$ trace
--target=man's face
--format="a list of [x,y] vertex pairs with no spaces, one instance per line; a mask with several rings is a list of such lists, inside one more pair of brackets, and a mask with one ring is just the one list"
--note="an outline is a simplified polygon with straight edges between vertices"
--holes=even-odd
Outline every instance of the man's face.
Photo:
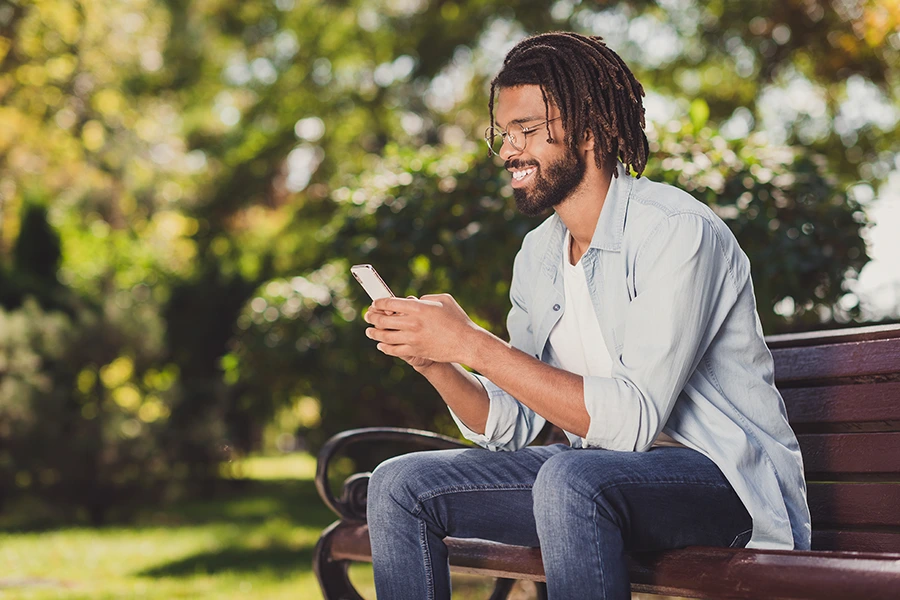
[[525,137],[524,150],[518,150],[509,143],[504,143],[499,155],[505,162],[505,167],[513,176],[511,183],[517,207],[524,215],[535,216],[562,203],[583,180],[586,168],[584,158],[563,145],[564,134],[559,116],[559,110],[553,103],[549,105],[550,128],[555,144],[547,143],[546,114],[540,87],[535,85],[527,85],[499,89],[496,117],[496,125],[504,130],[517,124],[534,130]]

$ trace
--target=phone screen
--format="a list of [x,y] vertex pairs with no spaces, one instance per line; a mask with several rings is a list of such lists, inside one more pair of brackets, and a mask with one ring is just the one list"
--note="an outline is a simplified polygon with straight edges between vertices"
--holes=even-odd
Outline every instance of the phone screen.
[[351,266],[351,273],[367,293],[373,301],[382,298],[393,297],[394,295],[377,272],[372,265],[365,264]]

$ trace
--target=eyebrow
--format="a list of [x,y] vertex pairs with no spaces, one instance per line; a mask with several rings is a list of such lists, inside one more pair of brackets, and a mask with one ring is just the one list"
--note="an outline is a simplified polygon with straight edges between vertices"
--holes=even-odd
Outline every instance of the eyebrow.
[[496,123],[497,126],[502,129],[505,129],[511,125],[516,124],[521,124],[526,123],[532,121],[540,120],[544,120],[544,115],[539,116],[528,116],[514,119],[510,121],[504,126],[500,126],[500,124]]

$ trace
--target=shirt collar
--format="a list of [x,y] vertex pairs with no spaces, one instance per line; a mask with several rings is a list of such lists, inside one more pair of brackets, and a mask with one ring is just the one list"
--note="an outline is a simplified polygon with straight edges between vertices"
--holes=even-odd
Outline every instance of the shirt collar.
[[621,162],[617,162],[616,171],[617,176],[613,176],[589,247],[603,250],[617,252],[621,251],[628,204],[633,187],[634,180]]
[[[624,229],[628,204],[633,187],[634,181],[621,162],[617,162],[617,177],[613,177],[589,247],[607,251],[620,252],[624,235]],[[542,262],[542,268],[551,279],[555,281],[562,257],[564,237],[569,232],[559,215],[555,213],[550,217],[552,225],[547,233],[548,241]]]

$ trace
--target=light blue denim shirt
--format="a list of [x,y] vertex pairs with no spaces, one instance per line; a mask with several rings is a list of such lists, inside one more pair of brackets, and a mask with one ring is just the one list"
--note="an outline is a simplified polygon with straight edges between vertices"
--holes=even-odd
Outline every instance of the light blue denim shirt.
[[[621,451],[647,451],[661,431],[714,461],[732,485],[753,519],[753,532],[748,548],[809,549],[811,528],[801,456],[797,440],[788,423],[783,400],[774,385],[773,359],[765,343],[753,293],[749,261],[725,223],[708,207],[677,188],[628,175],[620,163],[617,178],[613,178],[590,246],[582,259],[593,303],[612,362],[611,377],[584,376],[584,402],[591,421],[585,438],[566,432],[573,447],[597,447]],[[508,329],[512,346],[551,364],[548,336],[566,308],[561,268],[563,243],[567,229],[556,213],[526,236],[514,264]],[[547,421],[483,376],[477,375],[489,394],[490,407],[484,435],[473,432],[453,414],[465,438],[491,450],[517,450],[532,442]]]

